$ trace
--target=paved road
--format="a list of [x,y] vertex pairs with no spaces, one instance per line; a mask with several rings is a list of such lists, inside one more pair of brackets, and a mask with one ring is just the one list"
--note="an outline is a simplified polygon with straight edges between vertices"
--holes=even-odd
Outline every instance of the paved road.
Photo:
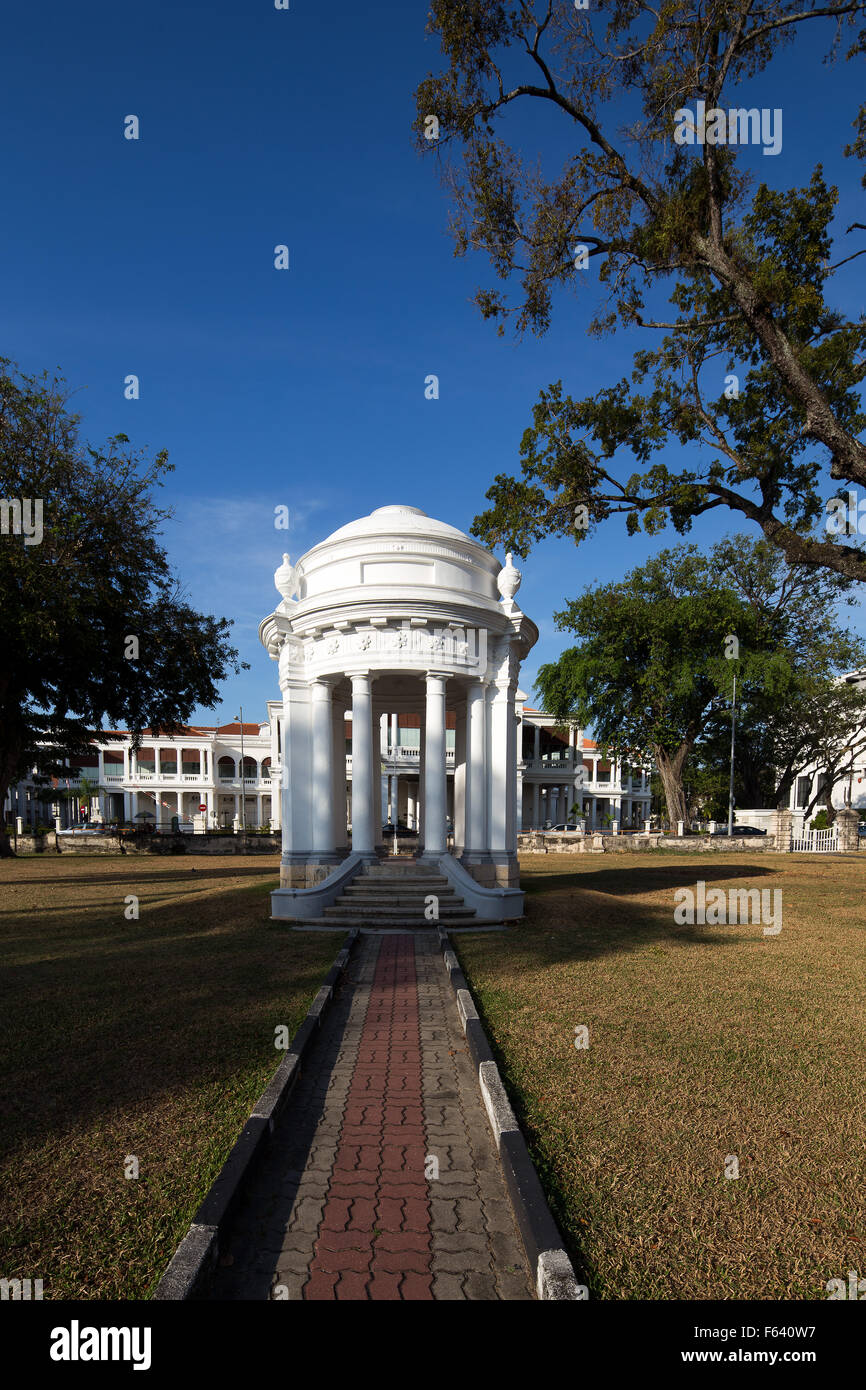
[[363,935],[305,1069],[234,1222],[209,1291],[210,1299],[528,1300],[533,1297],[529,1271],[508,1199],[474,1071],[434,933]]

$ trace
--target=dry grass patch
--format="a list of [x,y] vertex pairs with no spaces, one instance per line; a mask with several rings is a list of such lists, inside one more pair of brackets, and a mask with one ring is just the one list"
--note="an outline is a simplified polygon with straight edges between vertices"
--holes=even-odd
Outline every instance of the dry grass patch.
[[[866,1270],[864,1104],[866,917],[866,856],[674,855],[525,857],[521,867],[528,918],[508,934],[458,937],[458,952],[481,1009],[556,1212],[591,1296],[614,1299],[820,1299],[828,1279]],[[783,889],[782,934],[766,939],[760,926],[675,926],[674,888],[693,887],[699,878],[714,886]],[[589,1026],[590,1049],[575,1050],[575,1026]],[[739,1180],[724,1178],[727,1155],[739,1158]]]
[[[151,1291],[280,1056],[274,1046],[274,1028],[280,1023],[295,1031],[343,940],[339,935],[300,935],[268,920],[267,892],[278,884],[278,858],[191,856],[168,859],[47,858],[0,861],[0,1006],[3,1010],[2,1107],[0,1275],[44,1279],[46,1298],[142,1298]],[[141,900],[139,921],[124,918],[124,899],[133,893]],[[123,1176],[126,1155],[138,1157],[141,1177],[130,1181]]]

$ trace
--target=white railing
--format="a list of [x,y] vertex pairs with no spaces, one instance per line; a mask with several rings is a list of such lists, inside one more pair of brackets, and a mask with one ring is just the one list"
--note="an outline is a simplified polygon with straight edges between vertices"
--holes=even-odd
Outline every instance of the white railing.
[[837,852],[839,847],[837,833],[834,826],[823,830],[805,830],[791,836],[791,852]]
[[103,776],[103,780],[109,782],[122,782],[124,779],[123,771],[113,772],[104,771]]

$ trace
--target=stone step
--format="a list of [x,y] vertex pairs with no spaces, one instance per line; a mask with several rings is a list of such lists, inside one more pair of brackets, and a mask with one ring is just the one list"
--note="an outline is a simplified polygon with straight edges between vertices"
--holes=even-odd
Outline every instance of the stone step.
[[[334,905],[349,910],[367,911],[392,909],[399,910],[405,908],[423,910],[426,904],[426,896],[399,895],[369,899],[361,897],[350,898],[340,895],[334,900]],[[466,910],[476,911],[467,907],[462,898],[440,900],[440,911]]]
[[359,883],[357,879],[346,885],[342,892],[348,892],[350,897],[367,898],[371,895],[389,898],[393,892],[411,892],[416,898],[434,891],[439,898],[456,898],[455,891],[449,883],[437,883],[433,880],[416,883],[385,883],[379,878],[371,883]]
[[364,871],[369,874],[385,874],[398,873],[405,874],[438,872],[438,868],[435,863],[430,862],[395,859],[365,863]]
[[365,873],[356,877],[352,882],[401,883],[411,883],[432,881],[450,883],[446,875],[438,874],[434,870],[429,870],[423,874],[393,874]]
[[[413,915],[404,903],[385,906],[362,904],[354,901],[347,904],[336,903],[323,909],[324,916],[344,920],[356,919],[372,920],[381,919],[389,921],[393,918],[408,918],[425,920],[423,906]],[[456,906],[442,906],[439,910],[439,920],[471,919],[476,916],[475,910],[462,905]]]
[[[386,923],[379,918],[359,918],[356,922],[349,918],[309,919],[292,918],[284,919],[300,930],[326,929],[335,933],[345,931],[354,926],[367,930],[379,928],[385,931],[435,931],[439,924],[435,922],[419,921],[417,917],[408,917],[403,919],[389,918]],[[471,922],[466,926],[472,926]]]

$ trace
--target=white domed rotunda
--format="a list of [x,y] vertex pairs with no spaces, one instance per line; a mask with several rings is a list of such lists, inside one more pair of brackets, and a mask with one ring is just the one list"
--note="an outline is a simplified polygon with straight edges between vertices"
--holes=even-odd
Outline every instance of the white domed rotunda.
[[[419,728],[409,805],[419,831],[418,857],[452,882],[480,919],[499,921],[522,913],[517,864],[517,684],[520,665],[539,632],[515,601],[521,578],[508,555],[505,567],[480,542],[410,505],[389,505],[338,529],[292,564],[287,555],[274,577],[282,601],[259,628],[261,641],[278,664],[283,713],[280,721],[282,853],[281,888],[272,895],[273,917],[316,920],[352,878],[384,852],[380,730],[401,720]],[[351,716],[351,834],[346,815],[346,734]],[[447,750],[446,726],[454,745]]]

